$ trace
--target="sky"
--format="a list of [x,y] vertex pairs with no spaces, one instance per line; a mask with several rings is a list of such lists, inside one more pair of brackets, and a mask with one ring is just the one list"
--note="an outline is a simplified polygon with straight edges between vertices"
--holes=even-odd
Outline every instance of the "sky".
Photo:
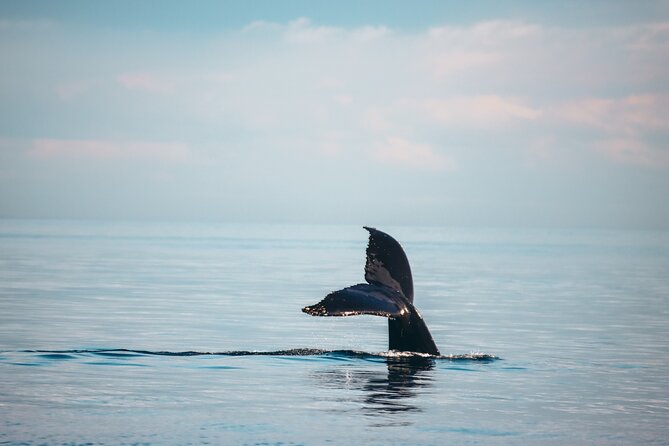
[[279,1],[117,2],[1,0],[0,5],[0,218],[28,218],[394,225],[422,225],[669,229],[669,1],[507,1],[362,1],[350,2]]

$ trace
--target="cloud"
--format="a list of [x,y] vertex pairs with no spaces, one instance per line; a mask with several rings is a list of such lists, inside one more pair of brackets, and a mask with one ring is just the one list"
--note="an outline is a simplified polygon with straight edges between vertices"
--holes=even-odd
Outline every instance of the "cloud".
[[584,138],[588,138],[588,145],[608,159],[617,163],[653,168],[669,168],[669,94],[644,94],[642,95],[632,95],[620,98],[586,98],[558,105],[550,112],[554,114],[554,119],[571,127],[586,131]]
[[353,101],[353,97],[349,95],[339,95],[334,97],[334,101],[340,105],[342,106],[346,106],[350,105]]
[[651,168],[669,168],[669,146],[660,148],[650,146],[639,140],[633,139],[614,138],[605,140],[598,141],[594,144],[595,148],[609,159],[617,163],[634,165]]
[[502,63],[508,55],[527,40],[536,38],[543,30],[537,25],[511,21],[496,20],[477,23],[471,26],[446,26],[429,28],[424,44],[427,49],[427,62],[437,77],[446,77],[455,74],[476,69],[480,70]]
[[342,80],[332,77],[324,77],[318,81],[318,85],[320,88],[327,89],[338,89],[345,85],[345,84]]
[[638,134],[646,130],[669,130],[669,95],[661,94],[646,94],[644,95],[634,95],[621,98],[586,98],[562,104],[556,107],[556,114],[563,120],[597,130],[613,133]]
[[313,26],[311,20],[305,17],[302,17],[290,22],[283,32],[283,37],[287,42],[301,44],[316,44],[330,41],[337,38],[343,34],[344,30],[340,28],[328,26]]
[[132,72],[122,74],[117,77],[117,81],[123,86],[128,89],[135,90],[141,90],[153,93],[169,93],[174,91],[175,87],[174,82],[160,76],[154,74],[143,72]]
[[397,137],[389,137],[383,143],[377,144],[373,153],[374,159],[382,163],[413,170],[440,171],[455,170],[458,164],[452,159],[444,155],[437,153],[428,145],[411,142],[405,139]]
[[430,56],[430,62],[437,77],[444,77],[461,71],[465,71],[478,68],[481,69],[487,66],[492,65],[498,62],[502,59],[502,54],[495,52],[485,52],[469,51],[449,50]]
[[283,27],[278,23],[262,20],[255,20],[243,27],[241,31],[246,34],[260,31],[269,30],[279,30]]
[[[361,146],[370,141],[385,141],[398,135],[438,148],[446,128],[452,140],[486,136],[507,145],[521,145],[526,132],[528,142],[542,138],[542,128],[552,135],[555,147],[564,146],[562,129],[587,128],[589,141],[623,137],[642,139],[645,133],[667,130],[667,97],[638,89],[639,73],[660,70],[666,56],[667,24],[652,24],[629,27],[562,28],[511,20],[490,20],[463,26],[441,26],[416,31],[398,30],[383,26],[342,27],[317,24],[303,17],[284,23],[256,21],[239,30],[216,35],[183,35],[185,42],[154,40],[147,44],[135,35],[136,44],[103,49],[110,56],[89,65],[100,69],[83,75],[76,71],[59,77],[54,89],[61,99],[78,99],[91,110],[104,106],[105,121],[115,125],[107,134],[91,134],[93,139],[108,140],[110,134],[128,140],[164,140],[166,134],[181,135],[183,141],[201,136],[235,138],[242,147],[245,141],[265,137],[284,148],[300,137],[305,146],[318,147],[321,132],[346,133]],[[638,69],[628,71],[620,61],[631,52],[641,54]],[[116,84],[127,90],[151,93],[159,98],[143,97],[141,101],[113,90]],[[608,80],[613,86],[602,92],[589,88],[596,82],[600,85]],[[141,121],[143,131],[123,132]],[[62,57],[73,61],[81,55],[64,52]],[[107,64],[101,61],[114,59],[115,50],[117,63]],[[656,143],[645,137],[646,145]]]
[[428,36],[433,40],[444,44],[461,43],[476,43],[491,46],[504,46],[506,42],[511,40],[529,38],[538,34],[543,29],[538,25],[520,21],[506,20],[490,20],[479,22],[469,26],[441,26],[433,27],[428,30]]
[[534,120],[541,117],[542,111],[527,105],[521,99],[503,97],[495,95],[470,96],[468,97],[455,97],[443,99],[428,99],[421,105],[429,117],[441,124],[455,124],[485,127],[502,124],[506,124],[516,120]]
[[[68,167],[78,162],[114,177],[120,163],[137,173],[137,185],[156,161],[174,163],[165,168],[176,175],[186,204],[197,203],[205,190],[211,192],[211,208],[230,209],[234,215],[268,215],[265,207],[307,209],[299,197],[312,196],[314,213],[356,202],[367,216],[375,212],[360,190],[375,196],[381,188],[395,187],[404,191],[417,212],[435,212],[419,205],[422,199],[447,192],[464,203],[459,210],[492,222],[499,216],[472,208],[493,208],[515,220],[514,203],[549,203],[554,215],[579,214],[579,209],[601,209],[605,194],[631,189],[636,202],[652,203],[669,194],[666,177],[669,118],[665,81],[669,73],[669,25],[661,23],[629,26],[552,26],[546,23],[497,20],[432,28],[334,25],[302,18],[284,22],[254,22],[242,29],[164,31],[69,29],[67,23],[37,32],[12,30],[7,45],[1,45],[0,100],[8,105],[0,121],[0,139],[18,135],[31,141],[30,147],[0,160],[4,170],[18,178],[41,169],[67,184]],[[2,189],[17,189],[8,180]],[[296,211],[290,218],[299,219],[305,215]],[[403,185],[397,183],[400,168]]]
[[377,41],[391,35],[392,31],[387,26],[372,26],[368,25],[350,30],[345,28],[332,26],[314,25],[311,19],[306,17],[300,17],[285,24],[259,20],[250,23],[242,29],[242,34],[253,35],[267,35],[278,36],[282,41],[292,45],[316,45],[338,43],[344,40],[360,43]]
[[646,52],[665,51],[669,51],[669,22],[659,22],[631,28],[630,33],[634,35],[633,39],[627,45],[628,48],[635,50]]
[[40,159],[56,159],[60,158],[73,159],[126,160],[142,160],[176,162],[184,162],[190,158],[190,150],[186,144],[174,143],[145,142],[127,141],[120,142],[99,140],[74,140],[52,139],[40,139],[34,141],[28,151],[32,157]]
[[74,99],[86,94],[96,87],[100,85],[98,81],[77,79],[59,84],[56,88],[56,92],[59,98],[66,101]]
[[357,29],[352,32],[352,38],[357,41],[366,42],[384,38],[389,36],[392,32],[388,27],[384,26],[364,26],[364,27]]

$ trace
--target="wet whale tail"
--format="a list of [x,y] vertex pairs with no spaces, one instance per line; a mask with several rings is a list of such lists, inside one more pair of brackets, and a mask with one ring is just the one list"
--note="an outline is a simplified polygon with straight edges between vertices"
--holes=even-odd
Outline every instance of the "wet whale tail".
[[422,317],[413,304],[413,282],[410,266],[405,253],[400,244],[389,235],[374,228],[364,226],[369,233],[369,242],[366,250],[365,279],[367,283],[357,284],[329,294],[321,301],[315,305],[304,307],[302,311],[314,316],[348,316],[364,314],[388,317],[389,339],[389,350],[404,351],[440,355],[436,345]]

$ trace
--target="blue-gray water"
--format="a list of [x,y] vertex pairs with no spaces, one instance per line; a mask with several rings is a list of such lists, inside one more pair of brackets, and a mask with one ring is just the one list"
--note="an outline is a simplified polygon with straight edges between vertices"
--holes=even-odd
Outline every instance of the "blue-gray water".
[[[383,227],[404,245],[413,268],[417,304],[443,354],[464,355],[475,352],[498,356],[499,360],[440,359],[417,361],[383,356],[387,342],[386,319],[373,317],[317,318],[301,313],[299,308],[319,301],[327,292],[362,281],[366,233],[361,227],[152,224],[22,221],[1,221],[0,226],[0,444],[412,444],[514,444],[553,445],[576,444],[669,444],[669,232],[513,230]],[[246,355],[182,353],[270,352],[309,348],[308,355]]]

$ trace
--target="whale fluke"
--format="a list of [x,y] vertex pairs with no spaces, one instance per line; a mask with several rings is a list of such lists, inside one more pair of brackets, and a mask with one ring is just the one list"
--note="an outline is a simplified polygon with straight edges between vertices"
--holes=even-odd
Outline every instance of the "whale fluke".
[[389,317],[399,317],[409,310],[408,309],[400,292],[387,287],[367,284],[357,284],[329,294],[320,302],[312,306],[305,307],[302,311],[315,316],[348,316],[365,314]]
[[321,301],[315,305],[304,307],[302,311],[314,316],[348,316],[366,314],[387,317],[389,330],[389,350],[406,351],[439,355],[439,352],[422,317],[413,305],[413,282],[410,266],[405,253],[400,244],[389,235],[374,228],[364,226],[369,233],[369,242],[366,250],[365,279],[367,283],[357,284],[329,294]]

